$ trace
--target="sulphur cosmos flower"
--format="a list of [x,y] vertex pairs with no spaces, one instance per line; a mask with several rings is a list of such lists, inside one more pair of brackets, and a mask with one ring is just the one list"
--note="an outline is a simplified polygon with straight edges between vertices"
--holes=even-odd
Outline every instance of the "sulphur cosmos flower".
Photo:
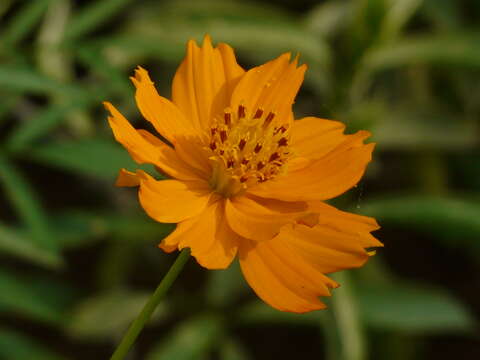
[[131,79],[136,89],[135,100],[144,118],[151,123],[161,138],[146,130],[136,130],[112,104],[104,103],[111,115],[108,119],[116,140],[125,147],[136,162],[152,164],[171,179],[159,181],[141,170],[132,172],[122,169],[117,180],[117,186],[139,186],[139,201],[149,216],[161,223],[177,223],[176,229],[160,243],[159,247],[168,252],[188,247],[199,264],[208,269],[225,269],[237,254],[246,280],[261,299],[279,310],[301,313],[326,307],[318,297],[331,295],[329,289],[339,285],[324,274],[361,266],[369,259],[369,248],[383,245],[369,233],[379,227],[374,219],[341,211],[323,202],[349,190],[361,179],[375,145],[362,142],[370,135],[366,130],[345,136],[345,126],[340,122],[310,117],[294,120],[292,105],[303,80],[306,68],[286,53],[265,64],[246,71],[237,64],[233,49],[223,42],[214,48],[208,35],[200,48],[193,39],[188,42],[186,56],[174,76],[171,101],[158,94],[146,70],[139,67]]

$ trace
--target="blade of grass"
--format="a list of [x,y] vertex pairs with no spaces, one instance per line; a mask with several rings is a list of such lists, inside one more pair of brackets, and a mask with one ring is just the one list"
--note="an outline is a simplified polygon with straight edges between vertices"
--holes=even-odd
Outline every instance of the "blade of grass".
[[83,36],[97,28],[97,27],[110,19],[132,0],[104,0],[102,1],[96,1],[80,10],[76,16],[72,20],[66,31],[65,36],[69,41]]
[[13,46],[27,36],[28,34],[39,21],[47,9],[49,4],[52,0],[37,0],[33,1],[25,2],[25,4],[17,14],[12,18],[1,36],[4,48],[8,49]]
[[27,227],[30,235],[31,241],[35,242],[37,246],[49,251],[56,252],[57,248],[56,242],[49,228],[47,218],[34,191],[20,172],[9,162],[5,156],[0,155],[0,180],[8,197],[17,211],[19,217]]

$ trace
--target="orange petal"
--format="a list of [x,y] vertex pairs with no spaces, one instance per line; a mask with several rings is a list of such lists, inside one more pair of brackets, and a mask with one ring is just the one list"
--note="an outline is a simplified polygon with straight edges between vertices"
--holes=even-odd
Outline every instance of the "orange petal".
[[228,106],[232,90],[244,71],[237,63],[232,49],[227,44],[220,44],[217,48],[213,48],[210,37],[206,36],[200,49],[194,40],[190,40],[187,45],[187,54],[177,71],[174,78],[172,88],[172,101],[179,107],[186,117],[198,131],[207,131],[213,117],[221,113]]
[[193,180],[198,179],[199,175],[196,171],[179,158],[173,149],[145,130],[135,130],[128,121],[112,104],[105,102],[104,105],[111,115],[108,120],[117,141],[123,145],[137,163],[149,163],[154,165],[170,176],[182,180]]
[[306,64],[297,68],[297,59],[290,63],[290,54],[286,53],[275,59],[265,64],[251,69],[241,78],[232,95],[231,107],[236,110],[240,104],[244,105],[249,113],[253,113],[259,108],[263,109],[265,113],[273,112],[280,121],[285,122],[291,120],[292,113],[291,108],[295,97],[303,81],[306,68]]
[[248,192],[262,197],[279,199],[287,201],[297,201],[326,200],[340,195],[358,183],[365,171],[367,165],[371,160],[371,155],[375,144],[371,143],[366,145],[362,143],[363,139],[369,136],[369,132],[360,131],[353,135],[349,136],[345,141],[321,159],[311,161],[308,166],[287,173],[286,175],[272,181],[268,181],[253,188]]
[[177,226],[176,230],[163,240],[159,246],[167,252],[176,247],[180,249],[187,247],[191,248],[191,253],[196,259],[199,264],[208,269],[223,269],[228,267],[236,254],[240,237],[230,229],[225,219],[224,201],[218,200],[212,203],[199,215],[193,218],[180,222]]
[[128,170],[122,168],[119,172],[115,185],[121,187],[132,187],[139,186],[140,182],[140,180],[137,175],[136,173],[128,171]]
[[206,207],[210,197],[211,191],[207,183],[201,180],[193,181],[188,181],[166,180],[158,181],[153,178],[144,172],[139,170],[137,174],[140,179],[139,199],[142,206],[149,216],[157,221],[165,223],[175,223],[195,216],[202,212]]
[[287,242],[293,250],[314,266],[319,271],[323,273],[330,273],[346,269],[354,268],[362,266],[368,260],[371,255],[364,247],[364,241],[361,234],[354,234],[346,229],[339,230],[326,225],[320,224],[313,227],[297,224],[296,226],[288,225],[284,227],[278,237]]
[[269,199],[265,199],[243,196],[226,199],[226,215],[229,224],[234,231],[245,238],[256,240],[269,240],[279,232],[281,227],[285,224],[294,222],[296,219],[304,215],[306,208],[305,204],[296,202],[285,202]]
[[271,306],[279,310],[300,313],[321,309],[326,307],[318,298],[318,296],[330,296],[329,288],[338,287],[336,283],[324,275],[303,258],[292,250],[284,239],[277,237],[266,241],[256,242],[244,239],[239,249],[239,258],[242,271],[247,281],[259,297]]
[[196,136],[178,136],[176,140],[175,149],[177,154],[184,162],[188,164],[195,169],[200,176],[205,179],[209,179],[211,175],[212,170],[212,166],[209,157],[211,156],[211,152],[207,150],[204,144],[200,138]]
[[308,202],[308,207],[311,211],[319,214],[318,225],[328,227],[337,231],[356,236],[358,239],[354,241],[359,243],[361,247],[365,248],[374,247],[383,247],[382,243],[369,233],[379,229],[380,227],[374,218],[351,213],[347,212],[341,211],[332,206],[320,201],[316,201],[314,202]]
[[162,136],[173,144],[175,144],[175,136],[179,134],[193,133],[194,129],[184,116],[174,104],[165,98],[160,96],[154,86],[146,70],[140,67],[135,70],[135,77],[130,77],[136,88],[136,92],[135,96],[138,107],[144,118],[148,120]]
[[349,135],[344,135],[345,125],[341,122],[311,117],[306,117],[293,122],[291,132],[291,145],[297,155],[311,159],[318,159],[324,156],[346,140]]

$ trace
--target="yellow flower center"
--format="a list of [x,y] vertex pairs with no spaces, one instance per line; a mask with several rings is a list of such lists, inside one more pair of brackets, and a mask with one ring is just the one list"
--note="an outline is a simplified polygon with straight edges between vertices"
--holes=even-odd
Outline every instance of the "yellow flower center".
[[228,108],[224,111],[223,118],[215,118],[210,131],[210,142],[209,147],[213,154],[210,158],[213,164],[213,171],[210,181],[210,185],[214,191],[226,197],[230,197],[239,194],[250,186],[270,180],[282,173],[291,154],[289,147],[289,126],[278,122],[273,112],[265,113],[261,107],[248,114],[245,106],[240,105],[236,111]]

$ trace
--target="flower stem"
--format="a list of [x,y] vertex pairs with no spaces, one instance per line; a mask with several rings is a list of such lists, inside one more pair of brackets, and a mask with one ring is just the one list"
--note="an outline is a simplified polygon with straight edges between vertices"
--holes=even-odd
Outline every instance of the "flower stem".
[[341,284],[341,288],[337,289],[332,297],[330,313],[331,319],[336,326],[336,328],[333,332],[331,328],[332,322],[325,325],[329,327],[327,334],[327,349],[329,354],[328,359],[355,360],[363,360],[368,358],[365,337],[359,317],[357,306],[352,287],[353,284],[348,272],[344,271],[332,274],[332,278]]
[[187,249],[183,249],[167,273],[164,277],[155,291],[138,316],[130,326],[119,345],[109,360],[122,360],[127,354],[138,336],[156,308],[179,274],[188,260],[190,255],[190,250],[186,248]]

